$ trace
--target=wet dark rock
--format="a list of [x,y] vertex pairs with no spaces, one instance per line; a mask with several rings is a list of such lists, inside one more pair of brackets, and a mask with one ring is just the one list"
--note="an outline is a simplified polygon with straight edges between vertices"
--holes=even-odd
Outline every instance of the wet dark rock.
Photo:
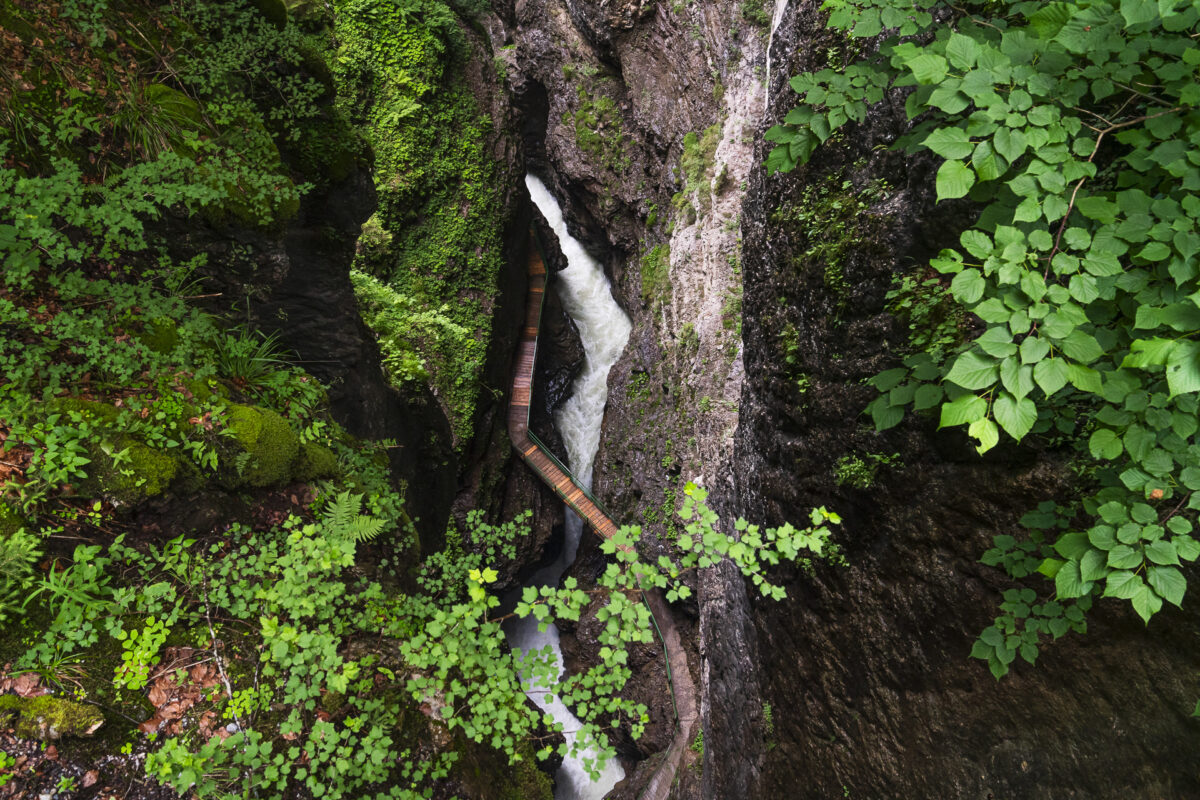
[[[821,150],[811,164],[789,175],[769,177],[760,168],[749,185],[744,221],[746,381],[736,448],[739,511],[772,522],[804,520],[813,505],[829,505],[846,519],[837,536],[849,566],[818,565],[812,578],[790,569],[776,574],[790,595],[783,604],[749,598],[749,615],[734,608],[723,617],[720,636],[705,635],[703,646],[710,667],[762,685],[756,712],[753,694],[708,691],[706,725],[705,797],[812,797],[1098,798],[1194,796],[1200,788],[1184,752],[1197,724],[1186,716],[1196,697],[1189,640],[1197,615],[1168,609],[1147,628],[1125,607],[1102,601],[1089,621],[1089,633],[1046,646],[1035,667],[1021,663],[1000,683],[968,655],[973,640],[996,612],[1000,591],[1013,583],[977,561],[995,534],[1018,532],[1018,516],[1040,501],[1065,495],[1071,487],[1064,454],[1041,441],[976,457],[960,432],[935,432],[933,420],[913,419],[882,435],[864,427],[858,413],[874,394],[859,381],[895,364],[907,331],[883,307],[893,272],[923,261],[957,233],[966,209],[932,210],[930,162],[872,149],[904,128],[899,97],[886,100],[840,147]],[[840,262],[846,287],[841,294],[826,284],[826,263],[803,256],[808,246],[802,235],[770,219],[780,205],[801,200],[805,188],[848,179],[860,190],[875,177],[891,186],[867,215],[864,241]],[[776,36],[779,71],[772,88],[773,116],[781,117],[795,101],[782,77],[821,66],[827,36],[814,2],[795,5]],[[842,455],[866,452],[896,457],[868,490],[839,487],[832,474]],[[799,364],[785,364],[778,334],[790,323],[803,346]],[[808,389],[796,389],[801,372]]]

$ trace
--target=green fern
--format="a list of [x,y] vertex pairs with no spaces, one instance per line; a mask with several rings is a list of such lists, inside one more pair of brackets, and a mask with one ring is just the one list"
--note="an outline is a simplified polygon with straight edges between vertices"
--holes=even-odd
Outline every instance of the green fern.
[[383,520],[360,513],[362,508],[362,495],[345,491],[331,499],[323,514],[322,523],[332,535],[344,535],[359,543],[373,540],[383,529],[385,524]]

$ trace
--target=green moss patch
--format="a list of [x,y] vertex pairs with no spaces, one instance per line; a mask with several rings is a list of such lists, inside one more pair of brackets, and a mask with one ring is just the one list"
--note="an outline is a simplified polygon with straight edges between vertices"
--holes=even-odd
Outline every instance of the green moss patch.
[[300,447],[293,471],[293,476],[296,480],[309,481],[321,478],[329,478],[337,476],[339,472],[337,457],[331,449],[314,443],[302,443]]
[[14,695],[2,695],[0,699],[0,725],[14,728],[17,735],[26,739],[56,740],[65,736],[84,736],[92,734],[104,724],[104,715],[94,707],[47,695],[38,697],[21,697]]
[[291,477],[293,465],[300,450],[299,438],[284,417],[271,410],[242,405],[234,405],[230,410],[227,424],[243,454],[239,459],[240,473],[235,484],[262,487],[284,483]]

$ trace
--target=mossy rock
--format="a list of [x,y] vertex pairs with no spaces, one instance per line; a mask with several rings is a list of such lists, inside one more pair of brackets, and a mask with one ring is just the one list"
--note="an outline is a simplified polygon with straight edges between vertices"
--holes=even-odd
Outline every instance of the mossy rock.
[[314,443],[302,443],[293,470],[293,477],[300,481],[310,481],[322,478],[330,478],[339,475],[339,468],[336,454],[328,448]]
[[127,440],[119,444],[117,451],[124,449],[127,453],[115,464],[113,458],[97,450],[91,450],[93,463],[97,468],[79,488],[85,494],[99,494],[108,496],[123,504],[134,504],[163,494],[177,477],[180,466],[179,461],[171,455],[140,443],[132,443]]
[[16,695],[2,695],[0,699],[0,725],[14,728],[17,735],[25,739],[56,740],[66,736],[87,736],[92,734],[105,723],[104,715],[94,707],[47,695],[36,697],[20,697]]
[[108,425],[116,424],[121,410],[109,404],[73,397],[59,397],[48,400],[45,404],[47,415],[55,413],[66,414],[73,412],[78,412],[86,419]]
[[211,400],[214,396],[224,399],[228,399],[230,395],[229,389],[218,381],[214,379],[203,380],[199,379],[186,380],[183,385],[192,395],[196,402],[204,404]]
[[13,535],[27,524],[26,520],[14,509],[6,503],[0,501],[0,538],[5,538]]
[[252,0],[252,5],[260,11],[266,19],[276,27],[281,30],[286,27],[288,19],[288,8],[284,0]]
[[284,417],[271,410],[243,405],[233,405],[229,411],[227,424],[241,450],[250,457],[234,484],[263,487],[284,483],[291,477],[293,467],[300,450],[299,438]]
[[153,352],[165,355],[173,352],[180,342],[180,338],[177,325],[173,320],[162,318],[146,322],[143,330],[137,334],[138,341]]

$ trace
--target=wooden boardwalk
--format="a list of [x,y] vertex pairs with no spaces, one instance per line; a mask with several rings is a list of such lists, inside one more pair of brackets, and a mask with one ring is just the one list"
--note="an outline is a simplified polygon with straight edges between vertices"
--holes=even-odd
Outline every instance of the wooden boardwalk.
[[528,269],[529,284],[525,323],[522,328],[518,349],[508,417],[508,428],[511,441],[523,460],[595,531],[607,539],[616,533],[617,527],[607,514],[541,444],[530,438],[529,413],[532,396],[532,384],[537,352],[537,341],[547,273],[536,243],[531,242]]
[[[518,454],[593,531],[606,538],[613,536],[619,528],[595,499],[578,484],[575,478],[529,431],[529,415],[542,309],[547,280],[547,272],[537,243],[531,232],[527,270],[528,292],[525,317],[518,346],[507,421],[510,439]],[[667,677],[673,696],[677,719],[676,733],[664,759],[643,790],[639,800],[666,800],[675,781],[675,776],[689,750],[693,730],[699,718],[694,686],[687,663],[687,658],[668,606],[661,594],[656,592],[642,592],[663,641]]]

